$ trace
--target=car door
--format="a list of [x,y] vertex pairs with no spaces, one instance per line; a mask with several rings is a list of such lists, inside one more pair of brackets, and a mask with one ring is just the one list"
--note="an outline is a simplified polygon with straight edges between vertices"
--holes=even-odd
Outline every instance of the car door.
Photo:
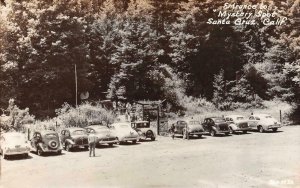
[[256,128],[257,124],[257,121],[254,116],[250,116],[249,118],[248,125],[250,128]]

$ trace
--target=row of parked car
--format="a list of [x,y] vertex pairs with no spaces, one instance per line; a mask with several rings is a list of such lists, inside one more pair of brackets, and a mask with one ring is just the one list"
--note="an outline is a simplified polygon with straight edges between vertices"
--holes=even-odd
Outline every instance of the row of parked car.
[[[149,121],[137,121],[130,123],[126,122],[122,123],[114,123],[108,126],[98,125],[93,125],[83,128],[74,127],[61,130],[60,134],[52,130],[35,131],[31,139],[27,141],[26,136],[21,133],[12,132],[2,134],[0,138],[0,151],[4,158],[6,158],[11,155],[23,154],[26,158],[31,150],[39,155],[46,153],[54,153],[61,154],[62,150],[70,151],[76,148],[83,148],[88,149],[88,134],[93,133],[96,135],[98,145],[106,144],[110,146],[127,142],[135,143],[140,140],[147,139],[155,140],[156,136],[155,131],[151,129]],[[269,115],[265,114],[253,114],[248,118],[241,115],[230,115],[223,117],[206,117],[202,123],[196,120],[190,119],[188,120],[184,119],[178,120],[172,125],[175,136],[182,136],[187,139],[191,136],[196,136],[200,137],[205,134],[209,134],[212,136],[219,134],[229,135],[239,131],[246,134],[248,131],[255,130],[262,132],[270,130],[275,132],[282,126],[276,119]]]
[[175,136],[181,135],[184,138],[189,139],[190,136],[196,136],[200,137],[205,134],[210,134],[211,136],[215,136],[218,134],[223,134],[228,135],[237,132],[247,133],[249,131],[256,130],[260,132],[271,131],[269,130],[276,132],[281,126],[280,122],[278,121],[270,115],[266,114],[253,114],[247,118],[241,115],[230,115],[223,117],[209,117],[204,119],[203,123],[200,123],[199,121],[191,119],[187,120],[183,119],[181,120],[177,120],[172,126],[174,130]]
[[70,151],[76,148],[85,148],[87,151],[89,146],[88,141],[88,134],[93,133],[96,135],[97,139],[96,143],[99,145],[105,144],[112,146],[115,144],[121,144],[126,142],[130,142],[135,143],[140,140],[151,139],[153,142],[156,138],[155,130],[154,132],[150,127],[150,123],[147,121],[138,121],[130,123],[126,122],[122,123],[114,123],[108,126],[98,125],[93,125],[83,128],[76,127],[66,128],[61,130],[60,134],[52,130],[37,131],[33,132],[33,135],[31,139],[27,141],[26,137],[23,133],[11,132],[2,134],[0,138],[0,151],[4,158],[6,158],[12,155],[23,155],[24,157],[28,157],[29,152],[32,151],[39,155],[42,155],[46,153],[54,153],[61,154],[62,150]]

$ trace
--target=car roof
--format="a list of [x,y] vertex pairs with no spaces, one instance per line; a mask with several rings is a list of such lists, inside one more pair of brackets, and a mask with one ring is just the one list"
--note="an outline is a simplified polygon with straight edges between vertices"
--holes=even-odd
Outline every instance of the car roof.
[[215,119],[225,119],[222,117],[209,117],[204,119],[208,119],[209,118],[214,120]]
[[126,124],[124,125],[129,125],[130,127],[130,123],[126,122],[119,122],[111,124],[111,125],[117,126],[122,125]]
[[135,122],[131,122],[134,123],[149,123],[149,121],[133,121]]
[[253,116],[263,117],[264,116],[271,116],[268,114],[253,114]]
[[85,130],[83,128],[77,127],[71,127],[64,129],[67,130],[72,131],[81,130]]
[[101,128],[105,128],[103,127],[107,128],[107,126],[101,125],[92,125],[85,128],[89,128],[96,129]]
[[53,133],[57,134],[55,131],[51,130],[45,130],[41,131],[35,131],[38,132],[43,135],[48,134],[53,134]]
[[243,115],[239,115],[235,114],[233,115],[229,115],[225,116],[225,118],[228,117],[246,117]]

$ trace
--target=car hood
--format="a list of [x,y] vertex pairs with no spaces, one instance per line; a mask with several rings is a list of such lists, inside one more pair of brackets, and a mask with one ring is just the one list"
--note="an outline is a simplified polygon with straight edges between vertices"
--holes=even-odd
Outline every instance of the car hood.
[[195,125],[188,124],[189,131],[199,131],[203,130],[203,126],[200,124],[193,124]]
[[121,129],[116,129],[115,132],[118,136],[132,136],[130,135],[136,136],[134,135],[138,136],[138,134],[134,129],[126,128],[119,128]]
[[266,124],[280,124],[280,122],[279,122],[274,118],[271,118],[267,119],[263,119],[260,121]]
[[112,137],[116,137],[116,135],[114,131],[107,129],[108,130],[103,130],[96,132],[96,134],[95,135],[100,138],[103,137],[111,136]]

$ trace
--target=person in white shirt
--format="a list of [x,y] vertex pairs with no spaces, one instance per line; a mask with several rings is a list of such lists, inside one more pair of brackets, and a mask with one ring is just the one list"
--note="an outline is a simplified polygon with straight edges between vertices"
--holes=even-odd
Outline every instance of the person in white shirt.
[[96,136],[93,132],[91,132],[88,137],[89,147],[89,157],[91,157],[92,152],[94,157],[95,157],[95,149],[97,137]]

